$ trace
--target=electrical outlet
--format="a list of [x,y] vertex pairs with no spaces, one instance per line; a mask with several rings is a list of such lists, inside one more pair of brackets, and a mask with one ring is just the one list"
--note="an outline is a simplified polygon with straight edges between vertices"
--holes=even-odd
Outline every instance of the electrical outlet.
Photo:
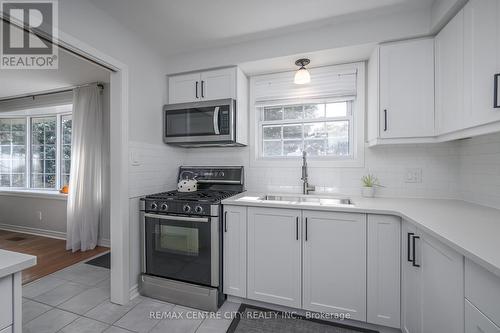
[[42,221],[42,211],[39,211],[37,212],[39,220]]
[[420,168],[407,168],[405,174],[405,183],[422,183],[422,169]]

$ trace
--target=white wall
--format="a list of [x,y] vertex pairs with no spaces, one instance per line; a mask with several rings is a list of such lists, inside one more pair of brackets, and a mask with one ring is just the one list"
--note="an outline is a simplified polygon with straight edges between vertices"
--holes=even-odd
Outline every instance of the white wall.
[[459,156],[460,160],[459,175],[459,181],[462,199],[488,206],[500,209],[500,133],[492,134],[459,141]]

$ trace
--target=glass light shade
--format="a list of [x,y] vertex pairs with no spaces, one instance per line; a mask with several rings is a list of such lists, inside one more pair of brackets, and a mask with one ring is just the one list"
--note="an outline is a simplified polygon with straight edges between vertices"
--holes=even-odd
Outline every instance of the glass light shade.
[[297,84],[306,84],[310,82],[311,80],[309,71],[304,67],[301,67],[295,74],[294,79],[294,83]]

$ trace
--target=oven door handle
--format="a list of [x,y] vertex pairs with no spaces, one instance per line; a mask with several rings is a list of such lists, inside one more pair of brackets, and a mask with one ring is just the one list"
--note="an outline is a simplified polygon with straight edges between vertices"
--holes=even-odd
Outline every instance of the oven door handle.
[[144,216],[147,217],[160,219],[167,220],[186,221],[193,222],[202,222],[207,223],[205,222],[210,222],[209,218],[189,217],[178,216],[164,215],[157,214],[145,213]]
[[218,106],[216,107],[215,108],[213,118],[213,123],[214,131],[216,135],[220,135],[219,124],[219,113],[220,107]]

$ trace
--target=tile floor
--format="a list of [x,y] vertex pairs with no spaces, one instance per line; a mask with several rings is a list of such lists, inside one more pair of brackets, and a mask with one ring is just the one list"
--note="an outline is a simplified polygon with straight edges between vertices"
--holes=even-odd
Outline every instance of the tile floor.
[[[110,282],[109,278],[110,270],[81,263],[67,268],[35,281],[23,287],[23,333],[53,333],[57,332],[66,333],[97,333],[101,332],[112,333],[149,332],[196,333],[225,333],[231,322],[231,319],[209,318],[194,318],[203,313],[196,310],[140,296],[134,299],[126,306],[115,305],[109,301]],[[239,304],[227,302],[221,307],[220,312],[237,311]],[[165,318],[150,318],[150,312],[161,312]],[[167,313],[174,314],[175,319],[167,318]]]

